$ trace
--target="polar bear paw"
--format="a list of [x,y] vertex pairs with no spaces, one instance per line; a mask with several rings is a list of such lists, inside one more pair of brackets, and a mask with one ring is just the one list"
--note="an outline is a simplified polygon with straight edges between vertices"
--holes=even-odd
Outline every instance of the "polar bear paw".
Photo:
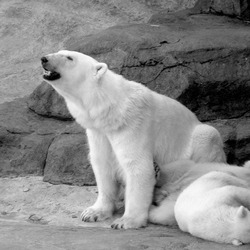
[[115,220],[112,224],[111,227],[114,229],[122,229],[139,228],[147,226],[147,219],[145,218],[141,219],[123,216],[123,217],[120,218]]
[[173,207],[169,206],[153,206],[153,204],[150,208],[149,213],[149,217],[148,219],[150,223],[163,225],[170,226],[176,226],[177,224],[174,214],[174,210]]
[[81,216],[81,220],[85,222],[91,222],[102,221],[107,219],[111,217],[112,216],[112,212],[110,211],[105,211],[101,209],[98,209],[93,207],[89,207],[82,212]]
[[236,239],[235,238],[232,242],[232,244],[236,246],[240,246],[244,244],[240,241]]

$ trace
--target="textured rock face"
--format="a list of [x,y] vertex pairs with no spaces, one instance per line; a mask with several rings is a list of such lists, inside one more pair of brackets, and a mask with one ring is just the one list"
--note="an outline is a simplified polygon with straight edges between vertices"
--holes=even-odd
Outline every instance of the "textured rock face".
[[72,116],[70,114],[62,97],[56,93],[56,91],[49,85],[45,82],[44,82],[38,86],[33,93],[29,96],[28,103],[29,108],[39,115],[43,115],[49,117],[55,117],[59,119],[68,120],[72,120]]
[[[162,94],[167,95],[180,101],[196,113],[200,120],[215,126],[222,134],[229,163],[241,164],[248,159],[250,152],[250,100],[249,96],[250,84],[250,39],[249,26],[241,21],[227,17],[203,14],[197,14],[197,8],[172,14],[160,13],[152,17],[149,23],[119,26],[115,26],[93,36],[76,39],[69,39],[65,45],[67,49],[82,52],[108,64],[109,68],[129,79],[139,82]],[[45,146],[41,147],[47,152],[42,161],[45,176],[45,180],[55,183],[61,182],[82,185],[89,185],[94,183],[93,174],[89,168],[85,135],[80,128],[71,127],[70,116],[61,97],[47,84],[42,83],[29,98],[28,102],[30,109],[43,116],[54,117],[49,119],[33,114],[38,121],[29,126],[31,118],[25,118],[28,114],[16,114],[18,121],[11,118],[10,123],[13,131],[31,134],[30,129],[32,127],[32,138],[43,130],[43,141]],[[10,136],[5,126],[0,127],[1,137],[3,141]],[[43,124],[48,123],[46,128],[37,126],[39,120],[43,119]],[[57,122],[58,129],[47,121]],[[35,141],[40,141],[41,137],[35,137]],[[61,119],[67,121],[58,121],[53,118]],[[49,132],[52,126],[54,132]],[[37,144],[33,142],[29,145]],[[10,156],[12,151],[8,151]],[[89,176],[86,180],[85,175]]]
[[195,4],[195,9],[201,12],[202,13],[209,13],[222,14],[230,16],[239,17],[248,20],[250,20],[250,2],[247,0],[226,0],[228,1],[220,0],[200,0]]
[[125,23],[145,23],[149,19],[151,15],[163,9],[170,11],[176,11],[182,9],[193,7],[197,0],[114,0],[96,0],[92,1],[68,0],[39,1],[35,0],[0,0],[0,21],[1,25],[0,34],[1,39],[0,48],[1,53],[0,68],[1,81],[0,88],[0,103],[24,96],[32,92],[41,81],[41,68],[38,60],[42,55],[60,50],[64,47],[64,43],[67,38],[93,34],[112,26]]
[[38,115],[27,108],[27,99],[21,99],[0,105],[0,177],[11,176],[40,175],[44,175],[44,180],[54,183],[64,183],[78,185],[94,185],[95,181],[93,172],[87,157],[88,151],[85,133],[82,128],[72,121],[63,121]]
[[64,134],[60,136],[55,138],[50,147],[48,153],[45,170],[44,171],[44,181],[48,181],[51,183],[56,184],[63,183],[67,184],[86,185],[95,185],[95,178],[92,170],[89,163],[88,158],[88,150],[86,137],[84,133],[78,133],[76,134]]

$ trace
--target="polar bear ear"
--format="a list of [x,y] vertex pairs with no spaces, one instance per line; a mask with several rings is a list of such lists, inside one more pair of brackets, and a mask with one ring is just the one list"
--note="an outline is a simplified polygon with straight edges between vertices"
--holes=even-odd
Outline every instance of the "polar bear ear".
[[96,78],[101,78],[105,72],[106,72],[108,68],[107,64],[103,63],[99,63],[95,65],[95,71],[96,69],[95,75],[98,77]]
[[240,208],[238,209],[236,214],[238,218],[244,218],[248,216],[246,215],[248,215],[250,211],[245,207],[244,206],[240,206]]

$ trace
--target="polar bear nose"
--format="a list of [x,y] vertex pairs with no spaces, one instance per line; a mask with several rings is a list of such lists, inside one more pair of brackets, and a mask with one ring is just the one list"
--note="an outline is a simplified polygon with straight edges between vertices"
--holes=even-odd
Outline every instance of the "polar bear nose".
[[48,60],[45,56],[41,58],[41,62],[43,63],[47,63],[48,61]]

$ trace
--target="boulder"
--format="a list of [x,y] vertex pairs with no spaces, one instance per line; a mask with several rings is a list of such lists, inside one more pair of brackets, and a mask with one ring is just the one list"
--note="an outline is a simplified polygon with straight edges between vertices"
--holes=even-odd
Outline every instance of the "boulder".
[[222,136],[224,140],[225,150],[227,157],[227,162],[230,164],[243,165],[245,161],[249,160],[250,150],[250,118],[243,118],[236,119],[238,118],[232,119],[222,119],[214,120],[207,123],[211,125],[218,129]]
[[27,105],[27,98],[22,98],[11,102],[5,103],[0,105],[0,177],[13,176],[39,175],[44,176],[44,180],[53,183],[64,183],[78,185],[95,185],[94,175],[89,163],[87,155],[88,153],[86,137],[83,129],[73,121],[59,120],[38,115],[29,109]]
[[95,185],[95,178],[88,159],[88,150],[87,141],[85,133],[78,133],[74,134],[62,134],[54,139],[48,151],[45,169],[44,170],[44,179],[42,180],[55,184],[63,183],[67,184],[71,184],[80,186],[87,185]]
[[206,13],[206,14],[210,13],[222,15],[227,15],[233,17],[244,18],[242,19],[250,20],[250,2],[247,0],[226,0],[228,1],[222,0],[199,0],[196,4],[194,8],[196,10],[200,12],[201,13]]
[[57,93],[51,86],[44,81],[32,92],[33,93],[29,96],[28,103],[28,107],[36,113],[40,115],[66,120],[73,120],[73,119],[66,106],[64,99],[59,95]]
[[247,22],[250,20],[250,4],[248,0],[197,0],[193,8],[181,10],[177,12],[169,13],[169,9],[164,9],[157,13],[152,15],[148,23],[156,23],[161,24],[170,22],[168,20],[175,21],[172,19],[176,19],[179,21],[186,21],[185,18],[187,16],[193,16],[199,14],[210,14],[222,16],[226,15],[227,16],[236,18],[241,19]]

